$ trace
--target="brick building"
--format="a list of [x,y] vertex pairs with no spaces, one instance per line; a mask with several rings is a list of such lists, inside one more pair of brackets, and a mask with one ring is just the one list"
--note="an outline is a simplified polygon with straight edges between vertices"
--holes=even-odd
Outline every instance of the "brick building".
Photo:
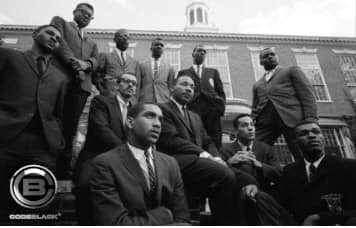
[[[188,67],[192,64],[192,48],[197,44],[204,44],[208,50],[206,65],[218,69],[222,78],[227,98],[227,107],[223,122],[224,129],[226,133],[232,132],[231,120],[238,113],[249,112],[252,98],[252,84],[263,75],[263,70],[259,63],[259,51],[265,47],[273,47],[280,57],[280,65],[284,66],[297,65],[301,67],[313,85],[317,99],[320,121],[326,140],[327,152],[350,158],[355,158],[354,144],[356,132],[355,122],[356,100],[356,38],[331,37],[290,36],[280,35],[260,35],[229,33],[219,33],[217,28],[208,24],[208,8],[204,3],[196,2],[189,5],[186,10],[187,26],[183,31],[168,31],[130,30],[131,38],[129,54],[141,62],[150,57],[150,45],[153,38],[161,37],[166,42],[164,58],[172,64],[176,70]],[[3,46],[24,50],[30,48],[32,43],[31,34],[35,26],[9,25],[0,25],[0,32],[3,42]],[[100,52],[110,52],[114,46],[113,37],[115,30],[99,29],[89,29],[88,33],[97,42]],[[279,157],[282,163],[290,162],[292,158],[285,152],[287,148],[282,137],[277,143]],[[228,134],[225,134],[224,141],[229,140]],[[82,127],[86,125],[82,123]]]

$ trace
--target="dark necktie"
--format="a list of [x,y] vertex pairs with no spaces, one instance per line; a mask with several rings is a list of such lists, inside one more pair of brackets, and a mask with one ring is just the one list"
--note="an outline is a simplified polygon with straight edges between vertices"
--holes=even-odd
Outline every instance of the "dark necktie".
[[45,58],[44,56],[39,56],[37,59],[37,69],[40,75],[43,75],[46,69],[46,65]]
[[120,52],[121,58],[123,65],[125,65],[125,61],[124,54],[122,51]]
[[185,106],[182,106],[183,116],[185,121],[188,125],[190,128],[190,122],[188,112]]
[[147,165],[149,177],[149,184],[151,196],[153,196],[156,191],[156,177],[153,166],[151,165],[149,155],[149,151],[147,150],[146,149],[144,153]]
[[315,175],[316,171],[316,167],[311,163],[309,166],[309,181],[312,182],[313,182]]
[[156,77],[158,70],[158,60],[155,59],[154,62],[154,77]]

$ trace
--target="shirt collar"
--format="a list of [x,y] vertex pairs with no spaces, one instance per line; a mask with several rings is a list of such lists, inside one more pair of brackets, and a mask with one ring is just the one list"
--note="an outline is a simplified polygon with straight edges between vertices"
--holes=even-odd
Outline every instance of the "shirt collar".
[[241,149],[246,150],[248,146],[249,146],[252,151],[253,144],[253,140],[250,144],[251,145],[247,145],[243,144],[237,139],[236,141],[241,148]]
[[[144,156],[144,150],[143,150],[132,145],[128,143],[127,144],[129,148],[136,160],[140,160],[145,159]],[[147,149],[149,154],[149,157],[152,158],[152,146]]]
[[184,107],[186,107],[180,104],[171,96],[170,98],[171,102],[172,100],[173,102],[177,107],[182,114],[183,112],[182,108]]
[[130,101],[126,102],[123,100],[119,93],[118,94],[116,97],[118,101],[121,105],[124,105],[128,107],[130,103]]
[[115,49],[118,55],[121,57],[121,53],[123,53],[125,59],[126,57],[126,51],[122,51],[115,47]]
[[47,64],[51,57],[50,55],[40,55],[32,50],[29,51],[29,52],[31,56],[32,56],[36,63],[38,58],[38,57],[43,56],[45,60],[46,65]]
[[[194,64],[191,66],[193,67],[196,72],[197,70],[198,65]],[[199,65],[201,70],[202,70],[203,64],[201,64]]]
[[[319,168],[318,167],[323,159],[324,159],[325,155],[324,153],[324,155],[319,158],[319,159],[312,163],[313,164],[315,168]],[[305,159],[304,158],[306,169],[308,170],[309,167],[311,163]]]

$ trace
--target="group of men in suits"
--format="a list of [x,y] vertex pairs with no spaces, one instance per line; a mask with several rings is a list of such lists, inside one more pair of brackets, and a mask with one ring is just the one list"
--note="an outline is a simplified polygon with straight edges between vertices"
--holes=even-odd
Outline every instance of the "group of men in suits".
[[[179,71],[176,79],[174,69],[163,60],[164,42],[159,37],[153,40],[150,48],[152,57],[142,64],[128,55],[129,37],[128,30],[120,29],[114,35],[116,46],[112,53],[99,54],[96,43],[82,30],[93,20],[94,8],[88,3],[79,3],[73,12],[74,20],[69,22],[60,17],[54,17],[49,25],[41,26],[33,33],[34,43],[32,49],[23,53],[14,50],[0,49],[0,114],[1,135],[0,140],[0,179],[8,182],[15,171],[23,165],[34,163],[42,165],[57,173],[57,178],[67,178],[69,174],[73,142],[80,116],[94,83],[101,93],[91,101],[86,142],[76,165],[74,179],[76,186],[77,205],[80,224],[115,225],[151,225],[186,224],[189,220],[188,201],[193,197],[208,198],[212,214],[212,224],[219,225],[244,224],[241,204],[243,197],[259,204],[259,194],[263,191],[273,194],[299,224],[329,224],[328,215],[318,213],[325,210],[324,195],[337,194],[343,197],[341,206],[347,210],[354,209],[356,204],[353,194],[356,184],[355,175],[351,175],[348,182],[344,176],[350,175],[355,167],[355,162],[325,155],[323,137],[317,121],[317,108],[312,86],[299,67],[285,68],[278,66],[278,55],[268,47],[260,52],[260,62],[266,72],[253,87],[252,114],[238,115],[233,122],[237,138],[235,142],[222,145],[221,140],[222,131],[220,118],[224,115],[226,99],[221,79],[218,70],[203,66],[207,52],[203,45],[198,45],[192,50],[193,66]],[[276,163],[272,146],[282,133],[296,161],[282,170]],[[13,207],[7,184],[2,184],[0,195],[9,209]],[[6,216],[7,210],[1,210],[1,214]]]

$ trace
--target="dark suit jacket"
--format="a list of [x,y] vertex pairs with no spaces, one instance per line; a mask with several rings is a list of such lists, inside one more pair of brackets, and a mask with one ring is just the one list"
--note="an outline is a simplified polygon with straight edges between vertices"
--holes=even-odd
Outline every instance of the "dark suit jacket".
[[71,81],[75,78],[76,72],[72,68],[70,59],[74,57],[83,60],[89,61],[92,65],[92,69],[86,73],[85,80],[80,83],[80,86],[84,91],[91,92],[92,80],[91,76],[91,72],[95,70],[97,66],[98,50],[96,43],[89,37],[85,34],[83,39],[80,35],[80,33],[76,25],[72,22],[68,22],[60,17],[56,16],[51,20],[50,24],[54,25],[62,34],[61,44],[59,48],[55,49],[54,54],[56,60],[55,65],[67,75],[69,81]]
[[[234,167],[250,174],[257,178],[259,183],[262,188],[269,187],[271,182],[277,183],[279,181],[281,174],[281,169],[278,162],[276,155],[274,152],[273,147],[262,142],[258,141],[254,141],[252,148],[252,150],[255,155],[257,160],[262,163],[262,169],[258,169],[251,165],[252,164],[246,163],[237,164],[231,165]],[[236,152],[242,150],[239,144],[236,140],[235,142],[223,144],[223,145],[220,151],[222,158],[226,161],[236,154]]]
[[344,159],[332,156],[326,156],[322,161],[317,169],[315,176],[314,181],[310,183],[308,181],[304,160],[296,162],[286,166],[279,186],[282,205],[293,214],[300,223],[308,216],[323,211],[328,211],[326,202],[320,198],[326,194],[336,193],[343,195],[342,203],[345,210],[356,209],[356,177],[355,173],[356,167],[356,161],[354,160]]
[[253,85],[253,94],[252,115],[254,119],[258,119],[268,101],[272,103],[285,125],[292,128],[299,122],[304,119],[310,118],[317,119],[317,107],[315,98],[313,88],[303,72],[299,67],[292,67],[286,68],[278,67],[275,71],[271,79],[267,83],[264,76]]
[[[109,75],[115,77],[113,78],[118,78],[121,74],[126,73],[130,73],[135,75],[137,79],[137,88],[140,88],[140,81],[139,83],[140,75],[140,69],[139,62],[127,54],[126,57],[125,64],[122,62],[116,51],[115,49],[113,52],[109,53],[101,53],[99,56],[99,62],[97,72],[96,80],[100,82],[97,84],[101,84],[103,80],[102,78],[106,75]],[[138,92],[137,90],[136,95],[138,98],[139,90]]]
[[64,137],[63,139],[61,122],[63,106],[63,99],[65,87],[65,76],[56,68],[50,62],[47,69],[42,76],[39,75],[33,55],[30,50],[23,53],[15,50],[0,48],[0,141],[0,147],[4,146],[26,128],[34,116],[37,108],[39,113],[43,128],[43,132],[48,144],[51,153],[55,155],[64,148]]
[[168,63],[161,60],[158,70],[157,75],[154,77],[152,70],[151,58],[150,60],[144,62],[140,64],[140,70],[141,74],[139,79],[140,83],[140,87],[138,88],[139,92],[139,96],[138,101],[141,102],[150,102],[159,103],[168,102],[170,94],[170,90],[173,86],[174,79],[175,73],[173,67],[168,64]]
[[84,172],[88,177],[91,174],[85,169],[86,165],[82,166],[85,162],[93,158],[99,154],[105,152],[125,143],[127,139],[126,131],[123,123],[122,116],[119,103],[116,97],[107,97],[102,95],[98,95],[92,99],[90,108],[88,122],[88,128],[87,132],[86,139],[83,149],[80,153],[76,165],[76,173],[75,177],[79,176],[78,172]]
[[[202,78],[200,79],[193,67],[192,67],[179,71],[178,76],[182,75],[186,75],[191,76],[195,84],[194,96],[189,106],[190,109],[198,113],[209,111],[214,111],[220,114],[220,116],[224,115],[225,107],[225,102],[226,98],[222,82],[219,73],[216,69],[212,68],[204,67],[202,69]],[[209,81],[213,81],[214,87],[212,87]]]
[[173,101],[169,101],[159,105],[162,109],[164,120],[162,124],[162,131],[157,145],[159,150],[176,158],[181,169],[195,161],[204,150],[210,153],[214,156],[218,156],[219,154],[214,144],[207,134],[200,118],[196,113],[187,110],[190,119],[190,123],[186,122],[177,107]]
[[[127,145],[123,145],[96,157],[93,161],[94,172],[90,184],[90,188],[92,196],[95,225],[165,225],[177,222],[187,222],[189,218],[189,214],[184,193],[184,189],[178,165],[174,159],[157,151],[153,151],[154,160],[157,177],[157,190],[156,199],[157,203],[154,207],[149,199],[149,193],[146,180],[140,167]],[[167,208],[171,210],[173,214],[173,219],[168,213]]]

